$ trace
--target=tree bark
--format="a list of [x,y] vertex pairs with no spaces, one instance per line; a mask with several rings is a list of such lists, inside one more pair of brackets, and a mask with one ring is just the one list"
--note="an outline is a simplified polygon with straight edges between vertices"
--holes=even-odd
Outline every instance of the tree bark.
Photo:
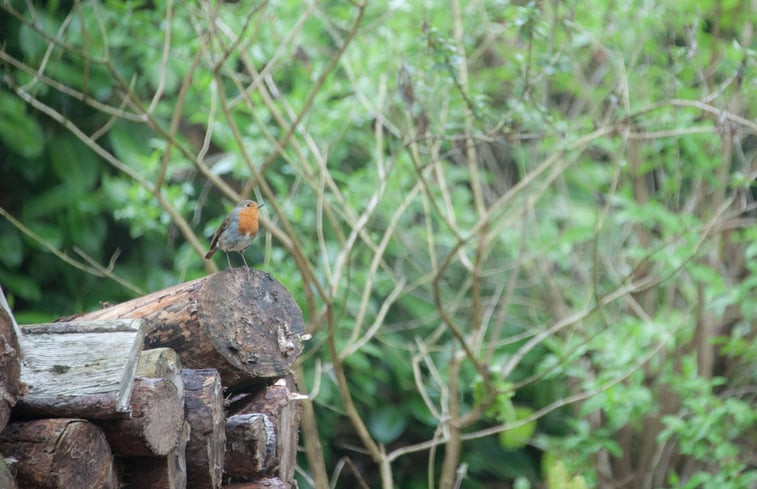
[[170,347],[178,353],[187,368],[215,368],[222,377],[224,386],[235,389],[262,379],[279,377],[287,374],[292,364],[302,351],[301,337],[304,332],[304,323],[300,309],[285,287],[266,273],[258,270],[238,268],[228,270],[159,291],[137,299],[84,315],[79,319],[111,319],[129,317],[143,317],[150,325],[145,344],[145,348]]
[[274,427],[275,447],[275,452],[273,457],[266,462],[269,467],[278,467],[277,476],[287,484],[292,484],[294,479],[294,470],[296,463],[298,433],[301,407],[292,399],[298,397],[294,380],[290,376],[278,380],[275,384],[268,386],[253,393],[238,396],[228,408],[227,413],[229,417],[248,414],[265,414]]
[[21,370],[21,380],[28,386],[28,390],[19,400],[13,415],[41,417],[64,417],[94,419],[108,419],[128,417],[134,378],[145,330],[143,321],[131,319],[117,320],[66,322],[23,326],[25,354]]
[[183,369],[183,375],[185,386],[185,408],[186,418],[192,428],[186,451],[188,489],[215,489],[221,486],[224,463],[225,439],[223,401],[223,393],[220,376],[214,369]]
[[[10,311],[0,305],[0,432],[4,428],[9,419],[12,407],[15,405],[20,392],[21,383],[20,380],[20,364],[18,356],[19,350],[18,339],[14,327],[14,322]],[[2,295],[2,290],[0,290],[0,295]]]
[[185,489],[187,485],[185,450],[190,434],[190,428],[189,423],[185,421],[182,430],[177,447],[170,451],[165,457],[135,457],[121,458],[117,461],[121,469],[123,487],[158,489]]
[[249,481],[272,473],[277,466],[276,449],[277,438],[273,424],[267,415],[260,413],[253,414],[238,414],[229,417],[226,422],[226,447],[224,471],[226,477],[233,481]]
[[168,379],[136,378],[131,409],[132,415],[130,419],[108,420],[99,422],[114,453],[121,456],[164,456],[177,446],[182,430],[184,419],[183,403],[179,397],[176,388]]
[[112,469],[112,455],[102,431],[96,426],[84,420],[72,419],[44,419],[24,422],[11,422],[0,435],[0,453],[6,457],[12,457],[18,460],[16,481],[19,487],[39,489],[99,488],[106,485]]

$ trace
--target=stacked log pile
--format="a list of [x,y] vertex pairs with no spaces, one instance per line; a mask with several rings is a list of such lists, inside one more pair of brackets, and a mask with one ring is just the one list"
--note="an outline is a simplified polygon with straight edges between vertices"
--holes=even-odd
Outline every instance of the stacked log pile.
[[285,288],[265,272],[244,268],[232,269],[58,323],[15,327],[7,306],[0,309],[0,488],[156,488],[293,488],[299,415],[296,388],[288,372],[302,351],[304,327],[301,311]]

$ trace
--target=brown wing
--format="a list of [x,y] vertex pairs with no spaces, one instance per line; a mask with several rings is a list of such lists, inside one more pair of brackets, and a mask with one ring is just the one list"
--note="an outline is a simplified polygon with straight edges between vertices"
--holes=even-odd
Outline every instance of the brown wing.
[[223,221],[211,239],[210,248],[208,252],[205,256],[205,259],[210,259],[217,250],[218,248],[218,241],[221,235],[225,230],[228,226],[232,217],[230,213]]

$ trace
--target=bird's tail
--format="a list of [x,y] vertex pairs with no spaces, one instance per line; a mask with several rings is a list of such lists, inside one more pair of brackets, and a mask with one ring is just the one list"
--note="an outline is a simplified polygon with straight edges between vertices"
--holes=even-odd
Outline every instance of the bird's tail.
[[216,249],[211,249],[205,256],[204,258],[207,259],[211,259],[214,254],[216,251]]

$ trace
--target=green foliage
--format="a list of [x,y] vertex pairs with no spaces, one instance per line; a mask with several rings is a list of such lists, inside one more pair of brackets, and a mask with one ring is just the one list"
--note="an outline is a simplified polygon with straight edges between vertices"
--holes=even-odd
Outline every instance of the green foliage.
[[336,473],[333,487],[353,487],[353,476],[372,486],[421,487],[491,487],[491,480],[515,486],[583,489],[624,484],[644,487],[748,487],[756,478],[749,458],[755,419],[757,246],[753,187],[756,125],[754,19],[745,2],[535,2],[483,1],[415,4],[411,2],[276,2],[189,3],[110,0],[98,3],[2,4],[2,83],[0,92],[0,282],[21,322],[39,322],[129,298],[214,271],[200,256],[229,205],[244,196],[265,200],[265,232],[247,253],[247,260],[283,281],[303,308],[312,338],[302,362],[302,391],[312,392],[323,453],[309,454],[330,473],[348,456],[361,474]]
[[583,477],[579,475],[572,475],[568,473],[564,462],[557,457],[552,453],[547,453],[544,457],[542,466],[545,477],[546,487],[549,489],[585,489],[589,487]]
[[44,147],[42,132],[35,120],[26,114],[26,108],[23,102],[17,98],[7,93],[0,93],[0,136],[4,145],[26,158],[34,158],[40,155]]
[[[675,414],[663,416],[662,421],[666,428],[658,435],[661,442],[673,440],[680,445],[681,452],[700,462],[703,468],[691,475],[691,479],[683,483],[677,473],[670,471],[670,482],[685,487],[720,486],[730,488],[748,487],[757,481],[757,472],[738,457],[742,449],[740,440],[743,433],[753,432],[757,419],[754,408],[750,403],[740,399],[729,397],[724,398],[716,394],[717,390],[728,384],[725,378],[714,378],[708,382],[697,375],[695,359],[688,357],[680,374],[673,374],[670,383],[682,401],[681,409]],[[715,474],[707,467],[719,467]]]
[[514,407],[509,419],[504,419],[504,422],[512,424],[518,424],[519,426],[504,431],[499,434],[499,442],[502,447],[507,450],[512,450],[525,447],[532,437],[536,429],[536,421],[524,422],[525,419],[534,414],[531,408],[519,406],[520,407]]

